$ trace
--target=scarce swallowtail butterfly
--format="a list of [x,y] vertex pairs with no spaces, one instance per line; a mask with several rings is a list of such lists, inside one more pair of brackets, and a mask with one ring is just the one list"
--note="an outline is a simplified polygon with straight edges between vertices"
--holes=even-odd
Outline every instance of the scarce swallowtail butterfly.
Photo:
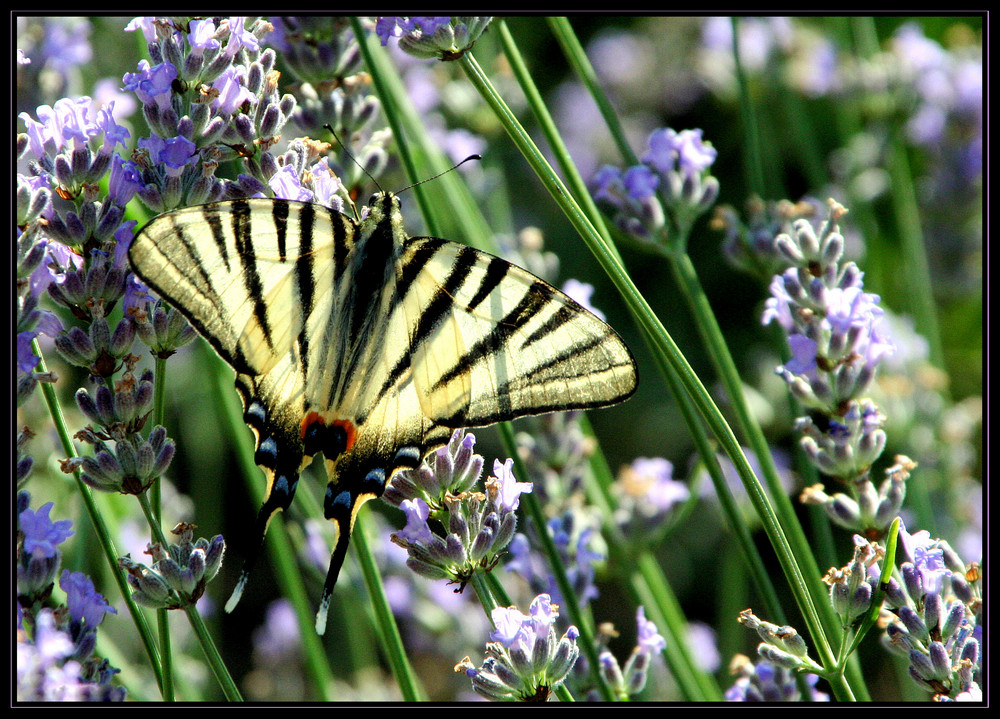
[[226,608],[230,612],[241,597],[273,514],[290,506],[301,471],[322,451],[329,479],[323,511],[336,527],[336,539],[317,617],[317,632],[323,634],[331,594],[344,560],[355,515],[364,502],[379,497],[396,471],[417,466],[427,452],[446,444],[454,428],[483,426],[525,415],[614,404],[630,397],[636,386],[636,368],[630,350],[610,327],[560,291],[511,263],[459,243],[405,234],[398,197],[381,191],[370,199],[367,216],[359,222],[323,205],[275,199],[243,199],[187,208],[157,216],[137,233],[128,254],[137,277],[183,314],[234,370],[246,421],[256,438],[255,460],[267,477],[266,497],[256,518],[256,541],[245,556],[244,568]]

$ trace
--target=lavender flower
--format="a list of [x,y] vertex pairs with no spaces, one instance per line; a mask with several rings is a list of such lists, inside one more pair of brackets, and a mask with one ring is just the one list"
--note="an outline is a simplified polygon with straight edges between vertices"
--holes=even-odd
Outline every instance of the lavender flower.
[[643,542],[650,541],[650,534],[667,525],[666,518],[675,507],[689,498],[690,492],[687,485],[673,478],[673,465],[668,460],[660,458],[638,458],[621,470],[613,488],[618,499],[615,517],[617,523],[632,537],[632,532],[637,532],[636,541]]
[[637,611],[637,643],[622,670],[613,654],[605,648],[599,653],[600,670],[605,682],[618,695],[623,697],[635,695],[642,691],[646,683],[649,669],[653,656],[662,652],[666,645],[666,641],[659,633],[655,625],[645,618],[645,609],[641,605]]
[[439,17],[378,17],[375,30],[384,47],[391,37],[397,37],[401,49],[413,56],[425,59],[456,60],[469,50],[488,27],[492,17]]
[[[144,186],[139,196],[152,210],[160,212],[180,206],[254,194],[262,188],[277,167],[267,151],[295,109],[295,99],[290,95],[279,96],[277,89],[278,73],[274,71],[275,51],[261,48],[260,39],[270,31],[272,25],[261,19],[248,26],[242,17],[229,17],[217,23],[209,20],[192,21],[184,32],[167,19],[146,18],[133,20],[126,29],[143,31],[153,61],[140,61],[137,72],[124,75],[124,88],[134,92],[143,105],[143,115],[155,134],[139,143],[146,154],[138,156]],[[245,162],[256,185],[245,180],[220,181],[213,176],[220,163],[239,157]]]
[[22,701],[79,701],[84,698],[86,687],[80,676],[81,668],[79,662],[68,660],[74,649],[74,643],[67,633],[58,628],[52,610],[44,609],[38,615],[33,642],[19,634],[17,645],[17,700]]
[[[845,476],[854,476],[852,496],[841,493],[827,494],[819,484],[804,489],[799,497],[803,503],[821,505],[831,520],[843,527],[868,535],[884,532],[899,513],[905,496],[905,484],[916,464],[903,455],[898,455],[893,466],[885,470],[886,478],[877,490],[869,479],[867,473],[852,473],[845,471]],[[854,449],[834,446],[819,451],[817,441],[824,441],[819,432],[813,428],[810,447],[816,446],[815,455],[811,449],[805,450],[815,462],[832,465],[834,459],[818,459],[821,451],[826,457],[854,455]],[[883,446],[885,441],[883,436],[880,441]]]
[[[485,482],[486,493],[468,491],[481,473],[482,457],[471,453],[475,438],[459,430],[454,433],[448,446],[431,455],[417,469],[397,473],[383,496],[386,501],[400,507],[407,516],[407,526],[393,536],[393,542],[408,550],[407,566],[424,577],[460,582],[460,590],[476,571],[491,570],[514,535],[520,493],[532,491],[532,484],[518,482],[512,472],[512,461],[494,463],[494,476]],[[447,532],[445,537],[432,531],[427,521],[432,518],[439,520]]]
[[596,201],[611,215],[614,222],[623,232],[640,240],[668,245],[684,242],[691,223],[714,203],[719,191],[718,181],[708,173],[717,153],[711,145],[702,141],[702,130],[685,130],[678,133],[670,128],[661,128],[650,134],[647,150],[640,163],[623,171],[608,164],[596,172],[590,182],[591,191]]
[[580,633],[571,625],[559,639],[553,626],[558,615],[558,606],[551,603],[549,596],[542,593],[531,602],[528,615],[522,614],[516,607],[496,608],[491,613],[495,629],[487,646],[485,660],[477,669],[468,656],[456,667],[456,671],[464,671],[472,680],[473,690],[492,701],[545,702],[553,689],[565,679],[579,655],[576,639]]
[[946,541],[931,538],[926,530],[910,534],[900,525],[900,544],[907,559],[899,567],[900,583],[893,579],[885,600],[892,614],[882,641],[886,648],[907,658],[909,675],[919,685],[942,699],[957,699],[981,692],[981,634],[977,636],[982,603],[979,591],[981,573],[976,565],[965,566]]
[[[734,672],[738,677],[734,685],[725,692],[725,700],[735,702],[800,702],[807,698],[801,695],[794,672],[785,667],[764,660],[754,664],[746,656],[739,656],[733,662]],[[829,701],[829,695],[812,689],[811,701]],[[819,679],[818,675],[810,673],[805,675],[809,687],[814,687]]]
[[793,266],[771,282],[772,297],[767,301],[762,321],[766,324],[775,321],[787,332],[793,358],[775,371],[787,381],[790,390],[805,406],[825,416],[824,426],[820,427],[809,417],[797,422],[806,454],[821,471],[846,481],[865,477],[871,464],[879,457],[886,443],[881,426],[885,419],[870,400],[860,398],[873,381],[879,362],[895,350],[883,328],[878,296],[862,291],[862,274],[853,263],[839,264],[844,242],[836,222],[847,211],[831,200],[829,218],[817,232],[806,219],[793,222],[794,234],[781,234],[775,238],[775,247]]
[[225,542],[220,534],[209,540],[201,538],[194,540],[194,525],[180,523],[171,531],[178,536],[178,541],[165,548],[158,544],[151,545],[148,550],[155,562],[150,568],[126,556],[119,560],[119,566],[128,573],[126,579],[133,590],[132,599],[143,606],[161,609],[177,609],[195,604],[204,593],[207,583],[215,577],[221,567],[225,550]]
[[52,521],[48,516],[54,504],[46,503],[37,512],[29,509],[30,497],[26,491],[18,494],[17,598],[18,620],[18,699],[24,701],[122,701],[124,690],[109,683],[118,670],[111,668],[107,661],[93,657],[97,629],[106,614],[116,612],[96,590],[91,579],[82,573],[63,570],[58,586],[66,593],[65,606],[54,611],[41,605],[51,601],[54,580],[61,562],[60,544],[73,534],[70,520]]
[[[335,78],[342,86],[346,79],[354,75],[362,69],[361,54],[348,19],[343,17],[315,16],[277,17],[271,16],[270,21],[275,30],[267,37],[266,42],[281,54],[282,58],[296,78],[304,83],[303,90],[308,86],[311,91]],[[337,123],[328,116],[322,120],[338,127]]]
[[25,508],[18,513],[18,532],[19,536],[17,570],[18,594],[29,604],[47,595],[53,583],[61,562],[61,552],[57,547],[73,534],[71,520],[60,520],[53,522],[49,517],[53,505],[52,501],[43,505],[36,511],[26,507],[30,498],[26,492],[20,492],[18,498],[19,507],[24,504]]

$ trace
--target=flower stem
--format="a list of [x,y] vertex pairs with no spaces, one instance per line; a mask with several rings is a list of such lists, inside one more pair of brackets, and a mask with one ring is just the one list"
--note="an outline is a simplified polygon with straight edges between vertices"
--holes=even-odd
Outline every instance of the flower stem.
[[[118,566],[119,554],[90,487],[83,482],[81,474],[78,470],[73,473],[80,494],[106,560],[140,637],[162,695],[164,691],[164,680],[155,638],[147,623],[145,616],[132,599],[124,573]],[[72,458],[78,455],[69,433],[61,407],[52,384],[48,382],[40,382],[43,397],[67,458]],[[38,371],[46,373],[47,367],[36,337],[32,342],[33,351],[39,359]]]

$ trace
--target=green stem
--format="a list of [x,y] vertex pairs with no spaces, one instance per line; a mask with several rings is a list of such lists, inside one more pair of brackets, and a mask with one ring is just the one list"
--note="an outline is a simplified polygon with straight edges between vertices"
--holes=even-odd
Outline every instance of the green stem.
[[740,116],[743,121],[744,142],[742,143],[746,156],[745,168],[747,176],[747,187],[759,197],[767,197],[759,130],[757,124],[757,115],[751,107],[750,92],[739,49],[739,18],[731,17],[733,53],[741,111]]
[[620,264],[621,258],[602,220],[600,213],[575,164],[536,85],[506,24],[500,21],[497,25],[504,50],[516,78],[525,94],[553,154],[574,195],[574,199],[581,205],[604,242],[605,250],[615,256]]
[[200,614],[195,605],[189,605],[183,608],[205,656],[207,662],[214,674],[227,700],[233,702],[242,702],[243,699],[222,658]]
[[[173,678],[173,662],[168,614],[166,609],[159,609],[156,613],[160,652],[164,682],[163,701],[171,702],[175,700],[175,692]],[[148,496],[140,494],[140,501],[154,537],[166,549],[166,543],[162,536],[161,477],[157,477],[147,492]],[[154,363],[154,383],[153,426],[163,425],[166,376],[166,360],[157,356]],[[144,503],[149,500],[149,507]]]
[[549,17],[547,20],[551,30],[571,66],[591,93],[611,134],[619,148],[624,148],[624,159],[627,166],[640,164],[638,158],[632,151],[623,127],[619,120],[618,115],[600,84],[599,80],[584,50],[566,17]]
[[425,701],[426,697],[418,681],[407,656],[395,618],[390,607],[376,562],[367,536],[365,516],[358,515],[352,535],[353,543],[360,564],[375,616],[375,626],[381,640],[381,645],[402,693],[404,701]]
[[[80,494],[108,566],[121,594],[141,640],[162,695],[164,690],[164,679],[154,636],[147,623],[145,616],[132,599],[124,573],[118,565],[119,554],[99,508],[90,487],[83,482],[81,474],[78,470],[73,473]],[[53,385],[47,382],[39,383],[42,395],[67,458],[73,458],[78,456],[70,435],[66,422]],[[47,366],[36,338],[32,343],[33,352],[39,359],[38,372],[47,372]]]

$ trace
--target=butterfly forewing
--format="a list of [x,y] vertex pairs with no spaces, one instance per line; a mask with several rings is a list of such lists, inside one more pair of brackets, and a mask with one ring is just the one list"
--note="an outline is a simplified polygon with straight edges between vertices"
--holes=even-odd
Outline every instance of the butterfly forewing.
[[[256,521],[260,540],[273,513],[290,505],[300,470],[321,450],[331,479],[323,508],[338,532],[316,624],[320,633],[357,510],[363,502],[380,495],[396,470],[415,466],[428,451],[446,443],[452,428],[484,425],[528,414],[612,404],[630,396],[636,385],[635,365],[629,350],[609,326],[550,285],[502,259],[443,239],[406,237],[396,197],[386,193],[373,196],[367,217],[360,224],[326,207],[280,200],[248,199],[189,208],[157,217],[138,233],[128,254],[137,275],[185,316],[235,370],[245,418],[257,438],[256,460],[267,478],[267,496]],[[259,546],[248,552],[242,576],[227,609],[239,599]]]

